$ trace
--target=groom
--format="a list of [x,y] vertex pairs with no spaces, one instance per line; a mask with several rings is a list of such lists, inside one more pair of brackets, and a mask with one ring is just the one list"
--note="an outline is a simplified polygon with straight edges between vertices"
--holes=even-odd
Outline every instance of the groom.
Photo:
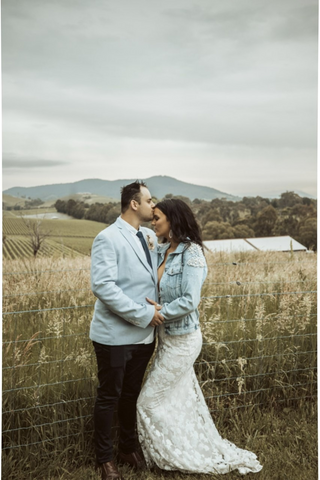
[[97,298],[90,330],[90,337],[93,343],[97,359],[99,383],[94,411],[94,421],[97,464],[102,470],[101,480],[123,480],[113,460],[113,454],[111,430],[115,406],[118,405],[118,417],[120,429],[119,448],[119,459],[137,468],[144,467],[144,461],[136,450],[135,439],[136,403],[146,368],[154,350],[155,342],[154,336],[155,327],[164,321],[159,311],[162,307],[150,305],[146,301],[146,297],[157,300],[157,241],[153,231],[139,226],[142,222],[152,221],[154,204],[147,186],[142,182],[137,181],[124,187],[121,192],[121,216],[111,225],[98,234],[93,243],[92,252],[91,281],[92,291]]

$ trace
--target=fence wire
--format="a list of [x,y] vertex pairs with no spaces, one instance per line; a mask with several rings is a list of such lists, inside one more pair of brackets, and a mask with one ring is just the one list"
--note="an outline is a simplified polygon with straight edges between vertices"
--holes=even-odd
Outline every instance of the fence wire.
[[[86,268],[61,269],[43,269],[45,270],[38,269],[23,271],[12,271],[8,272],[4,271],[2,276],[19,275],[37,275],[40,273],[54,273],[82,271],[90,271],[90,267]],[[276,265],[287,264],[288,262],[287,260],[280,262],[279,261],[273,262],[222,262],[208,263],[208,267],[229,266],[239,266],[262,265]],[[314,264],[313,260],[301,259],[303,260],[299,260],[291,261],[290,264],[306,264],[304,263]]]
[[[226,414],[233,410],[278,407],[282,405],[299,405],[317,400],[317,360],[315,259],[289,260],[273,262],[231,262],[209,263],[209,274],[203,288],[199,310],[203,337],[203,349],[194,367],[208,406],[212,414]],[[94,303],[89,280],[89,268],[53,268],[4,272],[3,319],[3,403],[2,444],[4,452],[39,449],[39,445],[46,452],[63,450],[76,437],[86,446],[86,438],[92,438],[93,428],[92,414],[97,384],[95,357],[88,334]],[[301,290],[289,285],[304,284]]]

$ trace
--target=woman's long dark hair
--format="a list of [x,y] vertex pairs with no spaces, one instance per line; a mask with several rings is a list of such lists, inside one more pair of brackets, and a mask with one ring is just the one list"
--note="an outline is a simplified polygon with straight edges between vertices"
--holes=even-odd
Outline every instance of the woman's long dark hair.
[[180,242],[188,244],[193,242],[199,245],[203,251],[204,246],[202,241],[200,228],[190,207],[182,200],[172,198],[174,199],[166,199],[156,204],[154,207],[160,209],[162,213],[166,215],[167,219],[170,223],[173,236]]

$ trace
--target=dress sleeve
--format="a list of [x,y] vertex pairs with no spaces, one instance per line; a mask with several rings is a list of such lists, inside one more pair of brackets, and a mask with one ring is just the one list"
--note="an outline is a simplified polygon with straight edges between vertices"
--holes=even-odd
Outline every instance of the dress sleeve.
[[181,292],[181,296],[169,303],[164,303],[162,307],[161,312],[165,319],[165,323],[169,323],[187,315],[197,309],[201,296],[201,288],[207,273],[207,264],[201,248],[199,245],[193,243],[184,251],[184,261],[182,273]]

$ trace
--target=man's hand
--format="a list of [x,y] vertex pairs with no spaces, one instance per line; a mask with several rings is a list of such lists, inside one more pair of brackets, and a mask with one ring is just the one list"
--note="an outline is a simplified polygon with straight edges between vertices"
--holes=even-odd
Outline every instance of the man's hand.
[[158,304],[154,301],[148,298],[146,298],[149,303],[155,306],[155,312],[153,317],[152,320],[149,325],[154,327],[158,326],[162,324],[164,320],[164,317],[158,312],[161,310],[162,306]]

